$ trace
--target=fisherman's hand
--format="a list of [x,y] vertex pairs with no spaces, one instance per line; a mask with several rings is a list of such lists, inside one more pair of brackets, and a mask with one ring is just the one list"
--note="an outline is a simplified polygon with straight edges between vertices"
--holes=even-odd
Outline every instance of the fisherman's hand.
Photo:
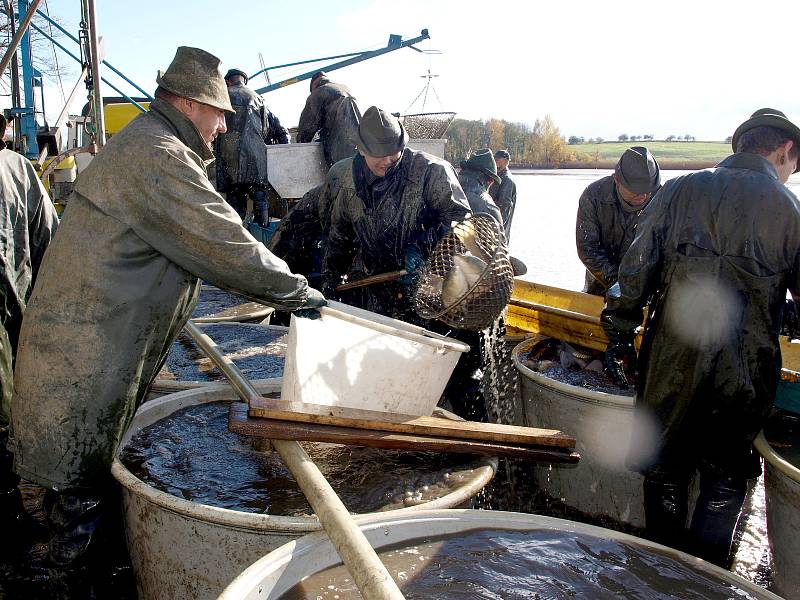
[[327,305],[327,301],[321,292],[313,288],[309,287],[306,302],[298,309],[294,311],[295,316],[303,318],[316,319],[320,317],[319,308]]
[[404,267],[406,272],[399,280],[403,285],[411,285],[415,284],[420,275],[419,271],[423,268],[425,261],[420,251],[416,247],[411,247],[406,251],[405,258],[405,263]]
[[627,389],[635,384],[637,368],[637,354],[632,340],[626,339],[611,339],[604,354],[604,365],[607,375],[613,380],[615,384],[624,389]]

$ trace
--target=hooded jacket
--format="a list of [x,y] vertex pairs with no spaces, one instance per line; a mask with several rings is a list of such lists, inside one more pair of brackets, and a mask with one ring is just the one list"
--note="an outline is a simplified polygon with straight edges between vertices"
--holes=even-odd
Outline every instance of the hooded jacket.
[[800,293],[800,206],[796,197],[778,180],[776,170],[767,160],[755,154],[739,153],[724,159],[716,169],[691,174],[667,182],[646,207],[636,235],[619,268],[619,283],[610,289],[602,320],[610,337],[631,336],[642,317],[642,307],[650,307],[639,357],[640,377],[637,383],[636,411],[637,417],[629,464],[644,472],[653,464],[704,460],[728,472],[752,478],[758,471],[758,461],[750,446],[773,402],[781,364],[778,334],[787,289]]
[[308,293],[305,277],[294,274],[243,228],[237,214],[210,185],[204,165],[213,156],[192,122],[170,104],[158,98],[151,103],[151,111],[140,116],[114,136],[79,177],[57,235],[42,264],[20,337],[12,415],[17,472],[27,479],[54,489],[100,486],[107,478],[117,443],[195,305],[202,277],[215,286],[242,294],[270,306],[293,310],[303,304]]
[[300,118],[298,126],[297,141],[301,143],[310,142],[314,139],[315,134],[319,132],[325,159],[328,167],[345,158],[351,157],[355,152],[358,127],[361,115],[356,101],[347,87],[341,84],[333,83],[326,77],[320,77],[320,83],[308,97]]

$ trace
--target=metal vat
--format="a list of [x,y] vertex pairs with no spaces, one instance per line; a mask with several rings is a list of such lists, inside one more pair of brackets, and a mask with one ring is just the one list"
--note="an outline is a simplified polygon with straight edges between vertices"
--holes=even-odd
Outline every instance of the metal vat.
[[800,598],[800,539],[797,534],[800,529],[800,470],[781,456],[769,443],[761,432],[755,441],[754,446],[765,460],[765,479],[767,532],[772,560],[771,570],[775,592],[787,598]]
[[[378,550],[384,547],[401,545],[412,540],[458,534],[476,530],[556,531],[565,536],[579,534],[626,543],[661,556],[665,554],[697,573],[713,576],[735,587],[734,593],[738,597],[746,597],[766,600],[779,598],[764,589],[729,572],[689,555],[622,533],[579,523],[537,515],[496,511],[454,510],[425,510],[412,515],[371,515],[360,520],[360,525],[371,544]],[[312,534],[286,544],[254,563],[230,584],[218,600],[277,600],[303,578],[342,562],[325,534]],[[662,597],[668,590],[654,589],[654,596]],[[620,569],[618,564],[611,568]]]
[[582,457],[577,466],[536,464],[531,467],[535,483],[552,497],[589,516],[608,518],[637,527],[644,527],[642,476],[627,469],[624,464],[633,422],[633,398],[594,391],[556,381],[532,370],[523,364],[521,356],[528,353],[537,340],[529,339],[517,345],[512,353],[513,362],[521,377],[521,411],[528,426],[557,429],[575,437],[577,441],[576,450]]
[[[249,564],[290,540],[320,529],[319,521],[311,517],[291,517],[241,512],[194,503],[158,490],[135,477],[116,457],[112,466],[112,474],[121,485],[128,545],[135,570],[140,599],[147,600],[170,598],[210,599],[215,597]],[[122,449],[137,431],[161,420],[184,407],[224,400],[233,401],[237,397],[226,383],[172,394],[147,402],[141,406],[120,443]],[[497,466],[497,459],[485,459],[473,472],[473,478],[448,495],[420,505],[381,513],[385,517],[409,515],[426,508],[449,508],[462,505],[480,491],[492,478]],[[280,382],[268,382],[256,386],[260,393],[280,391]]]

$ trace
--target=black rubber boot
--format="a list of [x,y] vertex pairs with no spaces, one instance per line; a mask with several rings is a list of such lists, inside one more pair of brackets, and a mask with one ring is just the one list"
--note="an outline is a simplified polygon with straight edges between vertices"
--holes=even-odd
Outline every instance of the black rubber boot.
[[239,189],[230,190],[226,195],[226,200],[237,213],[243,222],[247,213],[247,194],[246,190]]
[[269,226],[269,214],[266,191],[262,190],[255,190],[253,193],[253,219],[255,223],[265,228]]
[[17,486],[21,478],[13,470],[13,454],[7,450],[6,446],[8,438],[7,432],[1,432],[0,437],[0,530],[4,539],[13,539],[24,524],[25,512],[20,491]]
[[728,569],[730,562],[731,545],[747,492],[747,480],[743,478],[726,477],[715,474],[701,473],[700,484],[700,492],[691,521],[690,530],[693,554],[716,565]]
[[662,473],[646,475],[643,486],[646,527],[646,534],[648,538],[655,542],[674,548],[683,550],[686,543],[686,526],[688,507],[688,481],[682,478],[674,478]]
[[85,563],[93,546],[93,540],[98,537],[102,519],[101,502],[100,498],[88,492],[72,490],[61,492],[49,491],[45,496],[45,509],[51,532],[51,536],[48,547],[48,554],[51,565],[61,568],[76,568]]

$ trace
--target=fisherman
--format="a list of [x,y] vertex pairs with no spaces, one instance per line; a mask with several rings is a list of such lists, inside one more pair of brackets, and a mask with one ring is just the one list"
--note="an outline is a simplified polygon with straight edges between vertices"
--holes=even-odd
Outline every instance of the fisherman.
[[156,78],[158,85],[148,113],[139,116],[108,142],[78,179],[60,230],[43,262],[21,332],[12,413],[16,471],[21,477],[50,489],[45,498],[52,530],[48,559],[56,566],[71,567],[86,559],[108,497],[111,464],[118,442],[196,303],[201,278],[218,287],[242,293],[265,304],[309,315],[326,300],[246,231],[236,213],[212,187],[205,170],[215,135],[226,131],[225,112],[234,113],[216,57],[198,48],[180,47],[168,69]]
[[494,218],[500,228],[503,229],[503,220],[500,210],[494,202],[489,192],[493,184],[498,185],[501,181],[498,175],[495,160],[490,149],[486,148],[476,151],[460,164],[459,182],[466,196],[473,213],[482,213],[487,214]]
[[719,565],[727,565],[733,536],[750,480],[761,474],[760,460],[751,443],[762,426],[775,397],[781,362],[778,335],[787,287],[796,295],[800,290],[800,203],[783,184],[799,168],[800,129],[776,109],[760,109],[738,127],[732,137],[733,153],[714,168],[669,180],[645,209],[636,237],[621,262],[618,282],[609,291],[601,320],[609,338],[605,364],[618,383],[625,383],[624,361],[636,362],[632,339],[646,305],[649,315],[639,356],[641,375],[637,382],[634,435],[628,455],[629,465],[645,475],[643,488],[647,531],[654,540],[680,548],[686,526],[688,484],[698,470],[700,491],[689,530],[690,552]]
[[409,136],[396,117],[374,106],[366,111],[357,131],[358,154],[335,164],[328,173],[320,199],[324,244],[322,256],[322,290],[333,295],[345,276],[351,281],[373,275],[405,269],[408,273],[397,281],[369,286],[346,292],[345,301],[369,310],[420,325],[411,301],[414,282],[428,255],[440,238],[450,230],[452,222],[463,220],[469,212],[469,206],[450,164],[426,153],[405,147]]
[[617,280],[617,272],[622,258],[634,238],[640,213],[647,204],[651,196],[660,186],[660,170],[657,162],[647,148],[638,146],[625,150],[616,165],[614,174],[600,179],[589,185],[580,196],[576,227],[576,237],[578,254],[586,269],[584,292],[603,296]]
[[353,156],[355,152],[358,128],[361,114],[356,101],[348,88],[341,84],[331,82],[324,71],[319,71],[313,75],[310,84],[310,93],[300,117],[298,126],[297,141],[301,143],[311,142],[318,131],[326,163],[329,168],[338,161]]
[[510,153],[506,150],[502,149],[496,151],[494,155],[496,164],[497,174],[500,179],[500,184],[490,187],[489,192],[495,204],[500,210],[503,220],[506,243],[510,243],[511,225],[515,209],[516,199],[516,184],[511,175],[508,165],[510,161]]
[[[20,477],[13,472],[13,456],[7,448],[13,387],[13,366],[23,314],[45,253],[57,228],[58,218],[54,207],[31,162],[21,155],[4,147],[0,150],[0,238],[0,295],[2,299],[0,314],[0,528],[8,542],[18,538],[14,534],[23,521],[24,514],[20,492],[17,486]],[[0,113],[0,132],[5,132],[7,121]]]
[[248,196],[252,196],[254,221],[263,227],[269,226],[267,195],[268,188],[266,144],[289,144],[288,132],[264,103],[262,97],[247,87],[248,78],[245,72],[239,69],[230,69],[225,76],[230,102],[235,112],[226,114],[226,131],[217,136],[214,149],[217,158],[216,171],[218,191],[225,193],[228,201],[243,221],[246,217]]

